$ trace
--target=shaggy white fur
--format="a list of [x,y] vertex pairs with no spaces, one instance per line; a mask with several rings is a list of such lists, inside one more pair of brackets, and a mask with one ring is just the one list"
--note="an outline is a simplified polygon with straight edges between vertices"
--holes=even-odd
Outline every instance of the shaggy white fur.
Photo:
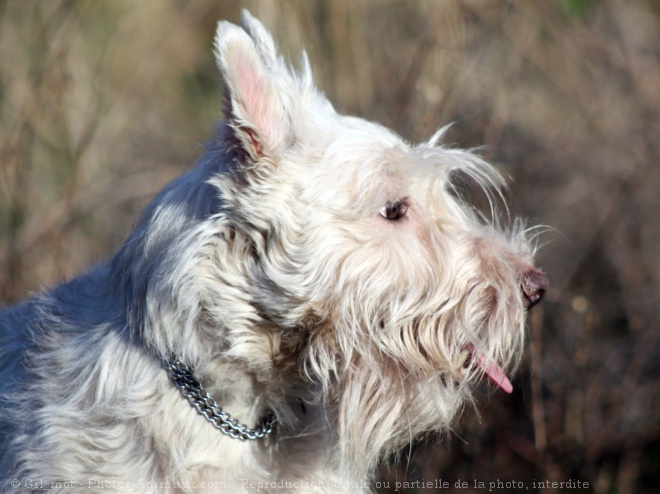
[[[532,266],[532,248],[520,222],[506,231],[493,220],[486,221],[458,196],[451,182],[456,173],[466,174],[492,194],[502,187],[501,175],[472,152],[439,146],[442,130],[424,145],[412,146],[386,128],[361,119],[339,115],[315,86],[306,56],[298,74],[278,58],[272,38],[258,21],[245,12],[240,27],[221,21],[214,48],[226,91],[225,120],[195,167],[163,190],[144,212],[134,232],[112,260],[71,281],[2,312],[0,338],[0,390],[2,394],[0,464],[1,492],[27,492],[40,485],[55,492],[320,492],[369,492],[366,482],[380,459],[425,433],[447,430],[478,380],[485,376],[510,392],[503,368],[513,368],[521,352],[525,310],[540,300],[548,280]],[[168,376],[162,362],[173,355],[185,362],[220,406],[238,420],[254,428],[271,412],[277,419],[272,433],[260,439],[242,441],[221,433],[192,408]]]

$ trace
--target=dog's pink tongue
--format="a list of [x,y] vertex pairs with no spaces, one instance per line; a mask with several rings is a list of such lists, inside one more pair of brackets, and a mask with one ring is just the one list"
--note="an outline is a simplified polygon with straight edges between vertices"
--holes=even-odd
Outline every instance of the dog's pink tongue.
[[503,370],[496,364],[488,359],[485,354],[479,352],[477,359],[477,364],[485,373],[491,382],[499,387],[507,393],[512,393],[513,387]]
[[495,363],[489,359],[485,354],[475,349],[472,345],[468,345],[467,348],[470,352],[474,361],[476,356],[476,365],[483,370],[485,374],[492,383],[496,385],[507,393],[512,393],[513,387],[503,370]]

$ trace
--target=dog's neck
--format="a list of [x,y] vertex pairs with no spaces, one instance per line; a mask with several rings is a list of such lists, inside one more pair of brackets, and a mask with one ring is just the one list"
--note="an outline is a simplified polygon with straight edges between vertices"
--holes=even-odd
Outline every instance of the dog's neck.
[[171,356],[168,360],[162,360],[169,377],[189,403],[194,408],[219,431],[235,439],[244,440],[258,440],[271,433],[277,417],[271,412],[266,414],[257,427],[252,428],[233,417],[221,408],[218,404],[208,393],[194,374],[192,369],[175,356]]

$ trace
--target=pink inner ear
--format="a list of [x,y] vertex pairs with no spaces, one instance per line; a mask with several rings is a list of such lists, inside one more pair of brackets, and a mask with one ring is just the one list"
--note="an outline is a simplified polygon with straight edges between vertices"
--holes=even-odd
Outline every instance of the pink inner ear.
[[249,118],[252,120],[258,119],[260,115],[264,114],[266,110],[265,102],[267,98],[265,92],[263,79],[254,65],[250,60],[243,59],[238,61],[235,67],[238,85],[238,90],[242,98]]
[[254,60],[250,57],[237,57],[233,64],[234,73],[233,88],[236,93],[232,98],[235,105],[238,100],[243,107],[244,114],[240,116],[253,125],[258,135],[250,134],[250,138],[257,153],[263,154],[262,143],[271,149],[274,147],[272,131],[274,116],[272,108],[276,96],[270,83],[267,79],[261,68],[256,66]]

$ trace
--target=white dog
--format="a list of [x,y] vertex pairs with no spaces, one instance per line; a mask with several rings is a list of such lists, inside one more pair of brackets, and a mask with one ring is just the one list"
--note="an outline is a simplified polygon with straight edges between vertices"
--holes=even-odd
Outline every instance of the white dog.
[[496,195],[503,182],[495,170],[471,152],[439,146],[442,130],[426,143],[414,147],[383,126],[338,114],[315,86],[306,57],[298,74],[278,58],[272,38],[260,23],[245,12],[240,27],[221,21],[215,43],[217,61],[225,84],[225,120],[195,167],[163,190],[145,211],[135,230],[112,260],[69,282],[2,312],[0,324],[0,383],[2,394],[0,463],[1,491],[14,493],[43,488],[61,492],[332,492],[370,492],[369,477],[380,459],[427,432],[447,430],[478,380],[485,377],[509,392],[512,387],[504,372],[520,357],[526,309],[541,300],[548,281],[534,266],[528,236],[518,221],[507,231],[476,213],[453,191],[452,176],[462,172]]

